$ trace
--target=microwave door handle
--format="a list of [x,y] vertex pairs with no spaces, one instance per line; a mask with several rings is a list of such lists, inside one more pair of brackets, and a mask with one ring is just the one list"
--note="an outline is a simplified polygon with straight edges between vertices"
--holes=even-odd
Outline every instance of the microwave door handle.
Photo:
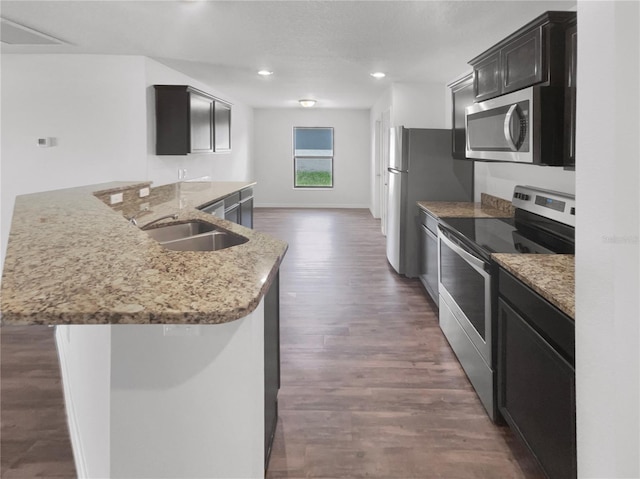
[[504,124],[504,135],[508,145],[512,151],[518,151],[518,147],[514,141],[511,132],[511,125],[514,114],[518,114],[517,113],[518,104],[513,104],[509,109],[505,117]]

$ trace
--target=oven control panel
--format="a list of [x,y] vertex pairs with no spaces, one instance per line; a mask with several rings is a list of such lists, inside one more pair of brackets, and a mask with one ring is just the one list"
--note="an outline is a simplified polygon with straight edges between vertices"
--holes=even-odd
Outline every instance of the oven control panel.
[[512,201],[513,206],[550,219],[575,227],[575,196],[570,194],[527,186],[518,185],[514,189]]

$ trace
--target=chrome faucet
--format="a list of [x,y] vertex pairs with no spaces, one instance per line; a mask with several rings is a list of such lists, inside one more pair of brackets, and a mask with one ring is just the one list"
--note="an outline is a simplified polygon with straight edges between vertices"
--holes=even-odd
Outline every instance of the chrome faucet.
[[130,217],[128,219],[131,224],[135,226],[138,226],[137,220],[138,216],[139,216],[148,211],[149,211],[149,207],[145,207]]
[[162,220],[171,218],[172,219],[176,220],[178,217],[178,213],[173,213],[175,214],[166,215],[159,218],[155,219],[144,225],[139,228],[144,229]]

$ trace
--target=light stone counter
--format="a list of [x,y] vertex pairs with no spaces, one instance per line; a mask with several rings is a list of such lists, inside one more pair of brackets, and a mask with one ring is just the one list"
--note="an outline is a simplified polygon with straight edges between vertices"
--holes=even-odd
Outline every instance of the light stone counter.
[[[138,191],[150,183],[132,182],[117,182],[17,196],[3,273],[1,310],[3,324],[114,324],[193,323],[212,324],[228,322],[246,316],[256,308],[277,272],[287,248],[287,243],[194,209],[255,184],[248,182],[189,182],[152,188],[150,197],[139,198]],[[150,212],[138,216],[141,225],[166,214],[179,213],[178,220],[201,219],[248,238],[248,243],[213,252],[182,252],[166,250],[143,231],[129,223],[126,218],[147,205]],[[123,192],[126,201],[112,208],[106,204],[112,192]]]
[[510,202],[501,198],[483,193],[481,193],[481,203],[465,202],[420,201],[416,202],[420,208],[439,218],[489,218],[512,217],[514,213],[513,208]]
[[575,319],[575,260],[573,255],[551,254],[492,254],[492,258],[501,266],[573,319]]

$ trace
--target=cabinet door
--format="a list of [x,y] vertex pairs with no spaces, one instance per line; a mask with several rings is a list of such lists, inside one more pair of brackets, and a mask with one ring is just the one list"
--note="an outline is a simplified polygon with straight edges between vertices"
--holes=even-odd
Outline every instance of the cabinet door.
[[500,72],[500,56],[499,52],[495,52],[474,65],[474,86],[475,100],[480,101],[495,97],[501,93]]
[[239,224],[240,222],[240,204],[236,204],[231,207],[225,210],[225,219],[232,222]]
[[267,468],[277,423],[278,411],[277,399],[280,386],[280,353],[279,330],[279,273],[278,273],[264,299],[264,347],[265,387],[264,391],[265,397],[265,428],[265,471]]
[[502,71],[502,93],[506,93],[520,89],[541,82],[544,77],[544,67],[542,53],[542,26],[525,34],[507,45],[500,51]]
[[216,100],[214,107],[214,114],[215,120],[214,122],[215,152],[231,151],[231,106],[225,103]]
[[452,157],[456,159],[466,159],[466,135],[465,112],[466,107],[473,104],[475,96],[473,85],[473,73],[469,73],[468,75],[449,85],[451,90],[452,102]]
[[565,166],[575,167],[575,141],[576,119],[576,97],[577,75],[577,27],[575,24],[566,31],[566,67],[567,65],[566,80],[565,115]]
[[523,318],[500,298],[498,306],[498,326],[499,334],[498,357],[498,403],[500,411],[515,433],[521,437],[534,455],[550,479],[568,479],[577,477],[576,467],[575,372],[571,365],[552,348]]
[[439,304],[438,285],[438,250],[437,237],[423,225],[420,225],[420,241],[421,249],[420,278],[426,290],[437,305]]
[[253,228],[253,197],[248,199],[244,200],[240,203],[240,224],[248,228]]
[[154,85],[155,93],[156,135],[156,155],[186,155],[189,151],[190,146],[189,115],[189,94],[186,86],[162,85]]
[[194,92],[190,92],[190,122],[191,144],[190,153],[210,153],[214,151],[213,121],[214,109],[214,100],[198,94]]

